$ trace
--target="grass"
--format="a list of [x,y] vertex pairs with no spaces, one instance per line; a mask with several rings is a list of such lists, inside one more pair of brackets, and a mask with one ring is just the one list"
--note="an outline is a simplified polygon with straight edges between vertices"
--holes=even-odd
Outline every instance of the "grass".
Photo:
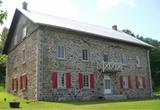
[[[58,102],[53,102],[35,101],[30,101],[24,100],[20,98],[13,96],[12,95],[7,93],[4,90],[4,88],[1,84],[0,86],[0,110],[11,110],[13,109],[9,108],[9,102],[15,99],[20,101],[21,102],[20,106],[21,108],[16,109],[19,110],[160,110],[160,100],[158,99],[151,99],[139,100],[135,100],[117,101],[109,101],[103,100],[85,101],[76,101]],[[4,98],[8,99],[7,100],[5,103]],[[15,108],[14,110],[16,110]]]

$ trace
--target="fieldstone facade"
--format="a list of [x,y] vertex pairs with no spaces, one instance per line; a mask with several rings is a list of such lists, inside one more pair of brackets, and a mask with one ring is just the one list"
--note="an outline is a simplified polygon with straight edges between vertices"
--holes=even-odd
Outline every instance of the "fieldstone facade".
[[[115,95],[119,96],[121,95],[127,98],[137,98],[150,97],[152,93],[150,70],[149,55],[149,51],[147,48],[140,46],[122,42],[114,40],[101,38],[96,36],[70,30],[53,27],[38,25],[33,23],[28,19],[22,15],[19,20],[17,24],[13,38],[9,49],[7,66],[6,83],[6,87],[7,91],[14,94],[25,98],[39,100],[61,101],[66,100],[87,100],[101,98],[105,97],[107,95],[116,97]],[[64,73],[71,72],[71,88],[61,87],[60,88],[58,84],[56,89],[52,87],[52,73],[56,71],[58,76],[57,83],[61,82],[60,76]],[[81,73],[85,75],[94,74],[95,85],[94,88],[87,87],[79,88],[79,78],[78,74]],[[20,90],[18,85],[18,91],[12,91],[12,78],[18,78],[19,83],[19,77],[23,74],[27,74],[27,86],[25,90]],[[122,66],[120,71],[107,71],[109,70],[102,71],[103,67],[104,54],[108,54],[108,62],[113,62],[117,63]],[[120,76],[130,76],[131,87],[123,88],[121,87]],[[57,56],[57,47],[59,43],[63,44],[65,52],[65,58],[60,60]],[[106,76],[110,77],[111,85],[111,91],[109,95],[104,92],[105,87],[104,78]],[[136,77],[144,78],[145,87],[137,88]],[[82,49],[86,49],[88,53],[88,60],[84,61],[82,58]],[[27,36],[22,40],[22,32],[23,26],[27,26]],[[122,65],[122,58],[124,55],[127,56],[127,60],[126,64]],[[18,38],[17,46],[13,44],[13,40],[17,34]],[[23,57],[22,51],[25,50],[25,60],[24,62]],[[140,61],[139,61],[141,65],[137,66],[137,55]]]

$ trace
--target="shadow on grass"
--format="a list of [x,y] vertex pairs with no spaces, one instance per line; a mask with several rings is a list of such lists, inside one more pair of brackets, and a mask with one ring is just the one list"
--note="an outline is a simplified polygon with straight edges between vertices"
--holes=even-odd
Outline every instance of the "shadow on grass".
[[[132,102],[145,101],[156,100],[152,98],[147,98],[149,99],[134,99],[120,100],[100,100],[100,99],[88,101],[79,101],[81,100],[77,101],[70,101],[56,102],[55,103],[69,104],[74,105],[87,105],[98,104],[102,104],[107,103],[105,104],[115,103],[119,103]],[[47,102],[49,101],[45,101],[43,102]]]

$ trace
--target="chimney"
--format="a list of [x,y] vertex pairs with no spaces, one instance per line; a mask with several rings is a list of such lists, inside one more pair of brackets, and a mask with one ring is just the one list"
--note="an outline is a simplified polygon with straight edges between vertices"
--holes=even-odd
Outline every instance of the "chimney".
[[113,25],[112,28],[112,29],[117,31],[117,25]]
[[22,8],[25,10],[27,10],[27,6],[28,4],[25,0],[22,4]]

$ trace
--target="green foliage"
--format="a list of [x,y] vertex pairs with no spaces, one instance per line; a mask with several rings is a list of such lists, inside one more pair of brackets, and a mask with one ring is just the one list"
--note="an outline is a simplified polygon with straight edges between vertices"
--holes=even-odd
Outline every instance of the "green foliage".
[[[3,24],[5,22],[3,21],[7,19],[7,14],[9,13],[5,10],[0,10],[0,24]],[[0,1],[0,7],[2,3],[2,1],[1,0]]]
[[160,41],[149,38],[144,38],[144,37],[139,35],[135,35],[133,32],[128,29],[124,29],[126,30],[121,30],[124,32],[143,41],[150,44],[154,46],[156,48],[152,48],[150,51],[150,57],[151,71],[152,75],[153,87],[155,90],[159,88],[160,88]]
[[5,55],[0,55],[0,83],[4,83],[5,81],[6,66],[7,56]]
[[5,42],[8,34],[8,28],[4,27],[1,34],[0,35],[0,52],[1,54],[4,47]]

